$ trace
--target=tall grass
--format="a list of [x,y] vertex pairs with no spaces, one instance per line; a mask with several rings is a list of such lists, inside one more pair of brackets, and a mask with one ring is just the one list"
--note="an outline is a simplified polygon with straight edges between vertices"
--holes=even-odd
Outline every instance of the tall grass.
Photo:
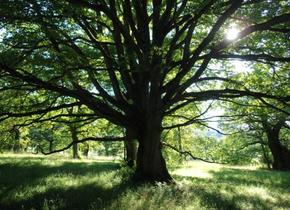
[[196,162],[191,162],[178,169],[171,168],[171,172],[177,183],[176,185],[166,185],[159,183],[155,185],[136,185],[129,180],[128,171],[117,162],[103,160],[84,160],[74,161],[55,156],[45,157],[41,156],[7,155],[0,155],[0,209],[79,209],[112,209],[116,210],[147,209],[233,209],[290,209],[290,173],[284,172],[274,172],[249,168],[227,167],[219,165]]

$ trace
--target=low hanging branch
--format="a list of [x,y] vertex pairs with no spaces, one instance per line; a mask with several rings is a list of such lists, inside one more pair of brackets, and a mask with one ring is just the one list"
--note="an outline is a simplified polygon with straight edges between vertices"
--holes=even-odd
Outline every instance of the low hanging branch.
[[25,117],[35,115],[45,114],[49,112],[54,111],[60,110],[64,108],[76,106],[81,105],[81,103],[80,102],[76,102],[74,103],[67,104],[63,104],[56,106],[51,106],[46,108],[42,108],[37,110],[26,112],[14,113],[10,112],[6,112],[2,113],[0,111],[0,116],[14,117]]
[[74,144],[79,143],[83,143],[87,141],[103,141],[107,142],[111,141],[123,141],[127,139],[127,137],[88,137],[77,141],[73,141],[66,146],[60,149],[54,150],[49,152],[45,152],[42,147],[39,146],[38,148],[39,148],[42,154],[47,155],[56,153],[61,152],[67,150],[73,146]]
[[200,160],[204,162],[210,163],[221,164],[227,164],[227,163],[212,161],[197,157],[193,156],[189,151],[182,151],[171,145],[166,143],[162,142],[162,146],[165,146],[183,155],[187,155],[191,157],[192,159],[196,160]]

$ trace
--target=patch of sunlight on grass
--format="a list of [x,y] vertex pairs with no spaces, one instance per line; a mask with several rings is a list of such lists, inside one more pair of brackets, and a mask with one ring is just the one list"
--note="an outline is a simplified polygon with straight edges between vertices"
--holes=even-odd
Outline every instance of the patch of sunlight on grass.
[[[122,210],[133,209],[140,210],[147,209],[170,210],[172,209],[177,210],[202,210],[207,208],[203,207],[202,203],[199,197],[195,196],[191,193],[191,189],[187,186],[175,185],[168,185],[159,183],[154,186],[145,184],[135,189],[130,189],[125,191],[124,193],[111,203],[108,209],[115,209]],[[90,209],[98,209],[95,205]]]
[[252,186],[243,186],[242,189],[239,189],[242,191],[247,195],[249,196],[258,197],[262,199],[262,200],[269,201],[275,203],[277,200],[273,197],[271,196],[269,191],[266,189],[262,187]]
[[84,176],[76,176],[73,174],[66,174],[65,176],[61,174],[57,174],[51,175],[47,177],[43,180],[43,184],[52,186],[55,188],[60,188],[64,187],[65,188],[78,187],[84,185],[90,185],[88,184],[95,185],[101,185],[104,189],[113,187],[112,186],[112,182],[108,182],[108,180],[113,179],[114,175],[115,177],[115,172],[106,172],[108,173],[104,173],[100,176],[96,175],[93,173],[89,173]]
[[52,163],[56,161],[57,162],[62,162],[62,163],[67,161],[70,162],[83,162],[87,163],[94,162],[109,162],[107,161],[113,162],[117,162],[123,159],[121,157],[107,156],[101,156],[97,155],[93,156],[92,154],[89,158],[82,157],[84,158],[76,159],[72,159],[70,155],[58,154],[52,154],[48,156],[46,155],[40,154],[20,153],[16,153],[6,152],[4,153],[0,153],[0,158],[11,158],[17,160],[23,161],[22,157],[23,158],[30,159],[30,160],[37,159],[37,160],[42,159],[43,161],[47,160],[47,161]]
[[189,162],[185,163],[183,167],[175,170],[172,173],[172,174],[180,176],[191,177],[203,178],[207,179],[209,178],[213,178],[212,171],[218,171],[221,169],[221,165],[217,164],[210,164],[199,161],[187,161]]
[[0,153],[0,157],[7,157],[14,158],[29,157],[45,157],[44,155],[36,154],[19,153],[18,153]]
[[178,169],[173,172],[173,174],[181,176],[191,177],[206,178],[211,178],[213,177],[212,174],[211,174],[200,169],[197,169],[191,168],[189,169]]
[[278,198],[278,197],[273,194],[270,190],[263,186],[245,185],[243,186],[238,186],[234,187],[235,189],[233,194],[232,192],[232,199],[236,201],[234,202],[242,209],[278,209],[284,210],[289,208],[284,208],[285,204],[285,200],[281,199],[280,198],[281,203],[279,203]]
[[223,168],[237,169],[246,170],[251,170],[251,171],[259,169],[260,166],[256,165],[246,165],[248,166],[236,165],[237,166],[233,165],[224,165]]

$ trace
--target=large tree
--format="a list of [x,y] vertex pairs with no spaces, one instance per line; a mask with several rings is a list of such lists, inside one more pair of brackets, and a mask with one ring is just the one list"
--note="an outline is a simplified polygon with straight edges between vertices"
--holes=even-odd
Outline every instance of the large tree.
[[[278,96],[246,90],[241,85],[238,89],[220,88],[220,82],[231,83],[230,74],[222,65],[224,60],[237,59],[258,62],[289,62],[289,40],[287,36],[289,32],[290,14],[287,10],[287,1],[242,0],[201,0],[195,1],[163,0],[102,0],[98,1],[84,0],[10,0],[1,3],[0,16],[1,25],[6,33],[1,43],[0,67],[2,91],[19,91],[24,94],[41,95],[39,100],[25,101],[31,111],[5,107],[1,111],[3,118],[44,113],[51,109],[58,109],[82,104],[92,110],[96,116],[104,118],[117,125],[130,130],[130,136],[138,140],[139,144],[137,158],[136,178],[141,180],[168,181],[172,179],[168,172],[161,150],[162,121],[164,117],[177,111],[194,102],[214,99],[239,97],[247,95],[261,99],[272,98],[284,103],[289,101],[289,96]],[[237,37],[226,38],[226,32],[234,23],[239,27],[240,31]],[[33,104],[39,104],[42,100],[42,108]],[[70,98],[77,99],[73,105]],[[124,138],[119,136],[118,140]]]

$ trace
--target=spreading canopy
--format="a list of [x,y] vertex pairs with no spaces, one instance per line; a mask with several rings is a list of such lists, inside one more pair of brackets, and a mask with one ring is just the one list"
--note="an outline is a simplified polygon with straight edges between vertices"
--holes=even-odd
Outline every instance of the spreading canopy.
[[[106,119],[117,125],[135,130],[141,146],[140,153],[146,153],[146,157],[158,158],[162,165],[161,155],[147,153],[148,147],[143,147],[146,142],[155,148],[160,148],[160,133],[162,129],[162,119],[167,115],[175,112],[193,102],[247,96],[263,99],[270,98],[285,104],[289,101],[290,96],[256,92],[241,85],[234,89],[228,88],[226,84],[236,82],[231,79],[232,73],[226,69],[226,61],[233,59],[255,62],[264,62],[277,65],[282,62],[289,62],[289,39],[290,15],[286,1],[240,0],[202,0],[198,1],[148,0],[102,0],[98,1],[84,0],[26,0],[22,1],[11,0],[1,3],[0,14],[1,27],[4,32],[0,47],[1,51],[0,55],[1,93],[7,91],[30,95],[21,105],[23,112],[16,107],[1,107],[1,118],[47,113],[47,111],[82,105],[86,106],[96,115]],[[145,167],[140,170],[146,175],[154,172],[153,179],[164,179],[161,175],[167,172],[156,172],[158,167]],[[234,37],[227,39],[226,32],[234,23],[240,32]],[[31,100],[35,95],[40,96],[36,99]]]

